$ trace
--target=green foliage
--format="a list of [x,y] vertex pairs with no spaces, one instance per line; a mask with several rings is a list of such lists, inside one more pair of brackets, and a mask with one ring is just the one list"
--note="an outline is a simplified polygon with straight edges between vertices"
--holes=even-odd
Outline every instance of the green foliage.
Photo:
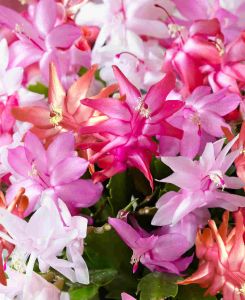
[[189,285],[187,286],[179,286],[179,290],[176,300],[212,300],[216,300],[216,297],[212,296],[204,296],[205,290],[196,285]]
[[117,174],[111,178],[107,187],[108,187],[110,195],[110,200],[111,206],[113,209],[113,215],[116,216],[118,211],[122,209],[128,205],[131,199],[133,186],[132,185],[132,181],[127,171],[122,173]]
[[148,274],[141,279],[138,285],[137,293],[141,292],[140,293],[140,300],[161,300],[165,298],[170,296],[174,297],[177,295],[178,291],[178,286],[176,283],[179,278],[175,276],[167,274],[154,272],[155,273],[152,273]]
[[84,286],[77,289],[72,289],[69,291],[70,299],[71,300],[95,300],[100,299],[96,296],[98,292],[98,287],[94,285],[90,284],[91,285]]
[[28,86],[28,90],[35,93],[45,95],[43,96],[48,97],[48,87],[47,87],[41,83],[39,82],[38,82],[34,85],[30,85]]

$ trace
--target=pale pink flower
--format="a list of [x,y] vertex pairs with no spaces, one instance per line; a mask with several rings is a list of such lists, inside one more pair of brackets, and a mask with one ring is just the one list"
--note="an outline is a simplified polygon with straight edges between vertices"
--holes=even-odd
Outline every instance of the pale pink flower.
[[207,143],[203,153],[198,161],[193,161],[186,157],[162,157],[162,161],[172,169],[174,173],[168,177],[161,180],[163,182],[167,182],[175,185],[181,188],[179,192],[169,192],[163,195],[159,200],[157,204],[158,210],[153,219],[151,224],[160,226],[162,225],[175,224],[185,216],[199,208],[208,207],[221,207],[233,211],[245,206],[245,197],[225,192],[225,188],[232,189],[238,189],[243,187],[242,181],[236,177],[229,177],[225,174],[239,154],[240,150],[228,153],[236,140],[230,142],[222,149],[224,140],[220,140],[214,143]]
[[[55,269],[73,282],[78,282],[86,284],[89,282],[87,266],[81,255],[83,251],[83,239],[85,238],[87,230],[87,219],[80,216],[71,217],[64,203],[58,201],[59,209],[55,204],[47,193],[43,197],[43,204],[31,217],[28,222],[23,220],[4,209],[0,209],[1,223],[8,234],[0,232],[0,236],[7,241],[15,245],[15,249],[11,256],[13,266],[21,271],[26,271],[27,276],[32,274],[33,268],[37,259],[40,271],[44,273],[51,267]],[[66,247],[67,261],[58,257]],[[65,215],[65,218],[61,218],[59,211],[61,211],[61,215]],[[28,264],[25,262],[29,256]]]
[[[203,150],[207,142],[213,141],[217,138],[225,136],[224,135],[222,128],[231,128],[224,120],[224,116],[236,109],[241,101],[241,99],[238,95],[229,93],[226,89],[221,90],[215,93],[211,93],[211,89],[205,86],[201,86],[196,88],[190,96],[185,99],[183,108],[172,116],[169,120],[172,125],[183,130],[183,138],[179,140],[172,138],[171,143],[179,144],[174,154],[180,153],[183,156],[193,158]],[[164,140],[160,149],[160,154],[164,157],[164,151],[169,151],[169,143],[164,143]]]
[[122,293],[121,296],[121,300],[136,300],[136,299],[126,293]]

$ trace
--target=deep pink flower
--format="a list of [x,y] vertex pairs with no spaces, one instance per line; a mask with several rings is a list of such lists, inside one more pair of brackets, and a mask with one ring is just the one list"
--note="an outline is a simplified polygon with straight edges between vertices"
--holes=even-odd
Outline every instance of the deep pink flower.
[[80,134],[102,134],[108,138],[101,143],[96,145],[91,145],[98,152],[91,157],[90,162],[93,163],[97,162],[103,170],[95,173],[94,177],[96,181],[100,181],[126,169],[128,167],[136,167],[143,173],[150,182],[153,188],[153,180],[149,168],[152,155],[156,153],[157,144],[151,139],[156,135],[167,136],[182,137],[182,131],[170,125],[166,120],[174,113],[184,105],[181,101],[166,101],[166,97],[175,85],[175,79],[173,75],[169,73],[159,82],[151,87],[147,94],[143,97],[140,93],[127,79],[118,68],[114,66],[114,72],[119,84],[121,98],[119,100],[107,98],[94,100],[90,99],[81,100],[81,103],[101,112],[106,115],[108,119],[93,126],[82,126],[80,130]]
[[174,25],[173,29],[176,37],[170,48],[166,51],[164,62],[164,69],[167,73],[170,70],[175,70],[183,82],[183,88],[186,93],[192,91],[199,86],[205,84],[204,80],[208,73],[209,72],[221,64],[222,56],[224,53],[223,36],[220,29],[220,22],[216,19],[212,19],[208,20],[200,20],[194,21],[188,32],[182,32],[181,26]]
[[20,146],[9,150],[8,155],[8,162],[12,170],[13,177],[12,180],[13,184],[9,188],[7,192],[7,201],[9,201],[20,187],[26,188],[26,194],[30,200],[30,204],[28,208],[27,214],[32,212],[39,203],[40,197],[43,192],[49,190],[52,194],[54,199],[59,198],[66,202],[69,208],[82,207],[87,207],[93,205],[99,198],[102,191],[102,187],[101,183],[95,184],[90,180],[79,179],[85,172],[88,166],[88,162],[78,156],[74,149],[74,136],[70,133],[61,133],[50,145],[46,151],[38,138],[33,134],[29,132],[25,135],[24,146]]
[[214,143],[207,143],[204,151],[199,161],[193,161],[186,157],[163,157],[162,161],[172,169],[175,173],[160,181],[171,183],[181,188],[180,192],[169,192],[163,195],[159,200],[157,204],[158,210],[153,219],[151,224],[160,226],[177,223],[185,216],[199,208],[206,207],[221,207],[233,211],[245,206],[245,197],[225,192],[224,188],[233,189],[238,189],[243,187],[242,181],[236,177],[229,177],[225,175],[227,171],[239,154],[239,150],[227,154],[236,141],[235,139],[222,148],[224,140],[220,140]]
[[140,262],[152,271],[169,272],[178,274],[186,269],[193,258],[191,257],[180,258],[189,248],[189,243],[184,235],[177,233],[167,233],[162,235],[158,235],[147,232],[135,224],[137,228],[134,228],[124,221],[116,218],[109,218],[109,223],[116,231],[123,240],[133,251],[133,255],[130,262],[133,264],[133,273],[137,270],[139,261]]
[[[225,136],[221,127],[230,128],[230,126],[224,121],[224,116],[236,109],[242,99],[238,95],[229,93],[226,89],[224,89],[212,94],[210,88],[205,86],[201,86],[196,88],[193,92],[184,102],[185,104],[183,108],[172,116],[169,120],[171,124],[183,130],[183,138],[179,140],[173,138],[169,138],[171,144],[174,143],[179,145],[176,148],[176,155],[179,151],[182,156],[186,156],[193,158],[202,151],[207,142],[215,140],[215,138]],[[164,152],[169,150],[170,144],[163,142],[160,148],[160,152],[164,157]]]

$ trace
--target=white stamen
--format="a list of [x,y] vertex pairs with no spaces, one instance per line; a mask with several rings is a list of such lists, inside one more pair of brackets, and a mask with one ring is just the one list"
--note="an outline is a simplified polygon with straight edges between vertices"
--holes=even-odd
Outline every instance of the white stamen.
[[148,107],[144,107],[146,106],[144,102],[144,99],[140,98],[138,98],[138,103],[136,107],[135,108],[136,111],[139,111],[140,115],[146,118],[150,118],[151,111]]
[[38,173],[35,163],[32,163],[31,167],[31,171],[28,171],[28,176],[30,177],[34,177],[38,176]]
[[223,176],[221,172],[222,171],[217,170],[219,171],[214,171],[209,174],[209,177],[217,187],[221,187],[222,189],[223,191],[226,186],[224,181]]
[[27,257],[26,257],[25,253],[24,253],[20,251],[15,249],[11,255],[11,262],[10,266],[17,271],[21,273],[25,273],[26,271],[26,261]]
[[172,23],[168,24],[168,30],[171,38],[176,38],[179,33],[184,29],[184,26],[179,25],[177,24]]

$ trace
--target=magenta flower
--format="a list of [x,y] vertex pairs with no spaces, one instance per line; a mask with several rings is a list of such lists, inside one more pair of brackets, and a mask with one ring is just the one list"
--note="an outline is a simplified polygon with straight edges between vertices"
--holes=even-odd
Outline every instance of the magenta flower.
[[88,166],[88,162],[78,156],[74,149],[74,137],[72,133],[61,133],[50,145],[46,151],[38,138],[33,134],[29,132],[25,135],[24,146],[20,146],[13,149],[9,149],[8,154],[8,162],[12,170],[13,175],[11,180],[13,184],[10,187],[7,192],[7,201],[11,201],[20,187],[26,188],[26,195],[29,199],[30,203],[26,214],[31,213],[39,203],[40,198],[43,192],[49,190],[55,200],[59,198],[66,202],[69,208],[86,207],[93,205],[100,197],[102,191],[102,187],[101,183],[95,184],[90,180],[79,179],[85,172]]
[[[181,155],[193,158],[202,150],[206,143],[215,140],[215,138],[225,136],[221,127],[225,127],[229,128],[229,126],[225,121],[223,117],[237,108],[242,99],[238,95],[227,93],[226,89],[211,94],[210,87],[202,86],[195,89],[191,95],[185,101],[185,105],[182,109],[172,116],[170,120],[171,124],[183,130],[183,137],[180,141],[175,139],[171,141],[180,145],[176,152],[180,152]],[[169,147],[167,144],[164,148]]]
[[186,269],[191,261],[193,257],[180,258],[189,248],[189,244],[184,235],[177,233],[168,233],[161,235],[151,234],[145,231],[136,224],[136,229],[134,228],[124,221],[116,218],[109,218],[109,223],[116,231],[123,240],[133,251],[133,255],[130,262],[133,264],[133,273],[137,270],[139,261],[140,262],[152,271],[156,271],[174,273],[178,274]]
[[207,143],[204,151],[199,161],[193,161],[186,157],[163,157],[162,161],[172,169],[174,173],[168,177],[161,180],[163,182],[171,183],[181,188],[180,192],[169,192],[163,195],[159,200],[157,204],[158,210],[152,221],[152,225],[161,225],[175,224],[185,216],[199,208],[209,207],[221,207],[228,210],[233,211],[245,206],[245,197],[225,192],[224,189],[238,189],[243,187],[242,181],[236,177],[229,177],[225,175],[227,171],[239,154],[240,150],[235,151],[227,154],[237,139],[235,139],[222,148],[224,140],[220,140],[214,143]]
[[14,31],[19,39],[11,45],[11,65],[16,66],[16,65],[24,67],[24,68],[34,63],[38,62],[42,73],[45,79],[48,79],[48,66],[51,61],[55,63],[59,68],[59,72],[68,70],[69,62],[67,66],[67,52],[64,57],[64,51],[68,51],[81,34],[80,29],[73,23],[62,23],[59,19],[59,13],[56,1],[52,0],[40,0],[38,3],[33,5],[29,20],[18,13],[4,6],[0,6],[0,24]]
[[114,72],[120,88],[121,99],[85,99],[80,102],[106,115],[108,119],[93,126],[83,126],[80,130],[80,134],[100,134],[106,137],[102,143],[91,147],[95,147],[97,152],[90,159],[91,163],[97,163],[103,170],[95,173],[93,178],[97,181],[105,179],[115,174],[124,170],[128,167],[136,167],[144,174],[153,188],[153,180],[149,168],[152,155],[156,153],[157,144],[151,138],[156,135],[167,136],[182,137],[182,131],[169,124],[166,120],[174,113],[183,106],[183,102],[179,101],[165,101],[166,97],[175,85],[175,79],[173,75],[169,73],[159,82],[151,87],[147,94],[143,97],[133,84],[131,84],[118,68],[114,65]]

